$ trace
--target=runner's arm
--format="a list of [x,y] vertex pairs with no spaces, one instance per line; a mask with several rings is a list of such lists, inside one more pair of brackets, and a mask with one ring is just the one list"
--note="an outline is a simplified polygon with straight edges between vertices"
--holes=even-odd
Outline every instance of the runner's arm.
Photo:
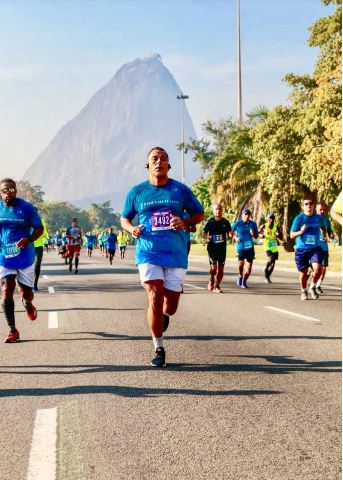
[[122,228],[129,233],[135,238],[138,238],[141,234],[141,230],[143,225],[134,226],[131,220],[125,217],[121,217],[120,220]]
[[29,244],[33,242],[42,236],[44,230],[43,226],[41,226],[35,228],[30,236],[30,237],[21,239],[17,242],[17,246],[20,248],[26,248]]

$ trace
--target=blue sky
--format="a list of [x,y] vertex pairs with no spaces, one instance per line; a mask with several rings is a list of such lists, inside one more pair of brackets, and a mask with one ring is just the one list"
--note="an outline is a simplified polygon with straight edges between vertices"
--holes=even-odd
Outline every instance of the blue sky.
[[[198,134],[202,135],[201,125],[208,119],[215,120],[231,116],[236,118],[236,0],[57,0],[0,0],[0,137],[1,165],[3,174],[18,178],[50,142],[58,130],[78,113],[96,91],[108,82],[122,64],[150,53],[159,53],[183,91],[190,96],[187,104]],[[316,50],[307,46],[308,28],[315,20],[332,12],[333,8],[323,7],[320,0],[241,0],[242,59],[243,67],[243,110],[247,111],[261,104],[271,107],[279,103],[285,103],[289,92],[281,78],[287,73],[311,73],[317,54]]]

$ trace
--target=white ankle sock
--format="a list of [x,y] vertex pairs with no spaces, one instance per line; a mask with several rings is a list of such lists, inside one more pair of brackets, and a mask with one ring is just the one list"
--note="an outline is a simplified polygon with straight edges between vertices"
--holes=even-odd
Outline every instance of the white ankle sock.
[[155,349],[156,350],[158,348],[163,348],[163,335],[162,337],[156,338],[154,337],[152,338]]
[[322,281],[320,278],[317,282],[316,286],[318,287],[321,286],[322,282]]

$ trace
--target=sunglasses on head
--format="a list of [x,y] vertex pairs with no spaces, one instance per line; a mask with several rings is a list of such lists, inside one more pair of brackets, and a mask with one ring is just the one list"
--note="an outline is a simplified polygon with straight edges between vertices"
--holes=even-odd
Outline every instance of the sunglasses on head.
[[16,191],[17,190],[13,187],[9,188],[5,188],[1,189],[1,193],[15,193]]

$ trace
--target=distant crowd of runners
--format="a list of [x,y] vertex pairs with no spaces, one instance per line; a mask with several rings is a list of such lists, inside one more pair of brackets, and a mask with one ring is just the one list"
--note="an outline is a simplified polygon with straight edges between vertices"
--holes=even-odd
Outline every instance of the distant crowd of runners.
[[[83,234],[76,217],[72,219],[70,227],[49,236],[44,222],[33,205],[17,196],[16,182],[8,177],[0,181],[0,273],[2,292],[2,309],[9,328],[5,343],[12,343],[20,340],[15,321],[13,298],[16,284],[27,316],[32,321],[37,318],[37,311],[33,303],[34,291],[38,291],[38,282],[44,249],[55,248],[67,264],[70,272],[78,273],[81,247],[85,245],[88,257],[92,257],[93,249],[98,247],[101,256],[106,256],[111,265],[118,245],[120,252],[120,258],[124,260],[126,248],[132,236],[136,241],[135,261],[139,271],[140,279],[148,298],[147,316],[154,347],[154,355],[150,363],[153,367],[165,367],[166,361],[163,333],[167,330],[170,318],[177,310],[187,268],[191,234],[204,219],[204,209],[192,191],[184,184],[169,177],[169,155],[162,147],[154,147],[148,153],[146,165],[148,172],[148,180],[135,186],[128,192],[121,217],[121,230],[118,234],[110,227],[105,231]],[[258,227],[249,208],[244,209],[240,218],[231,225],[229,220],[223,217],[223,206],[217,202],[213,207],[213,216],[207,220],[203,229],[203,237],[206,241],[210,267],[208,290],[219,294],[223,292],[221,284],[224,274],[228,239],[233,240],[237,250],[238,266],[237,287],[247,289],[255,254],[254,241],[258,238],[263,238],[263,245],[267,258],[264,274],[265,283],[269,283],[278,257],[278,246],[282,236],[274,214],[270,212],[265,223]],[[289,237],[295,241],[295,263],[299,273],[300,293],[301,300],[318,299],[329,261],[328,240],[335,237],[324,203],[317,203],[311,194],[303,196],[302,212],[294,218]],[[340,193],[330,212],[333,220],[342,224],[342,198]]]

